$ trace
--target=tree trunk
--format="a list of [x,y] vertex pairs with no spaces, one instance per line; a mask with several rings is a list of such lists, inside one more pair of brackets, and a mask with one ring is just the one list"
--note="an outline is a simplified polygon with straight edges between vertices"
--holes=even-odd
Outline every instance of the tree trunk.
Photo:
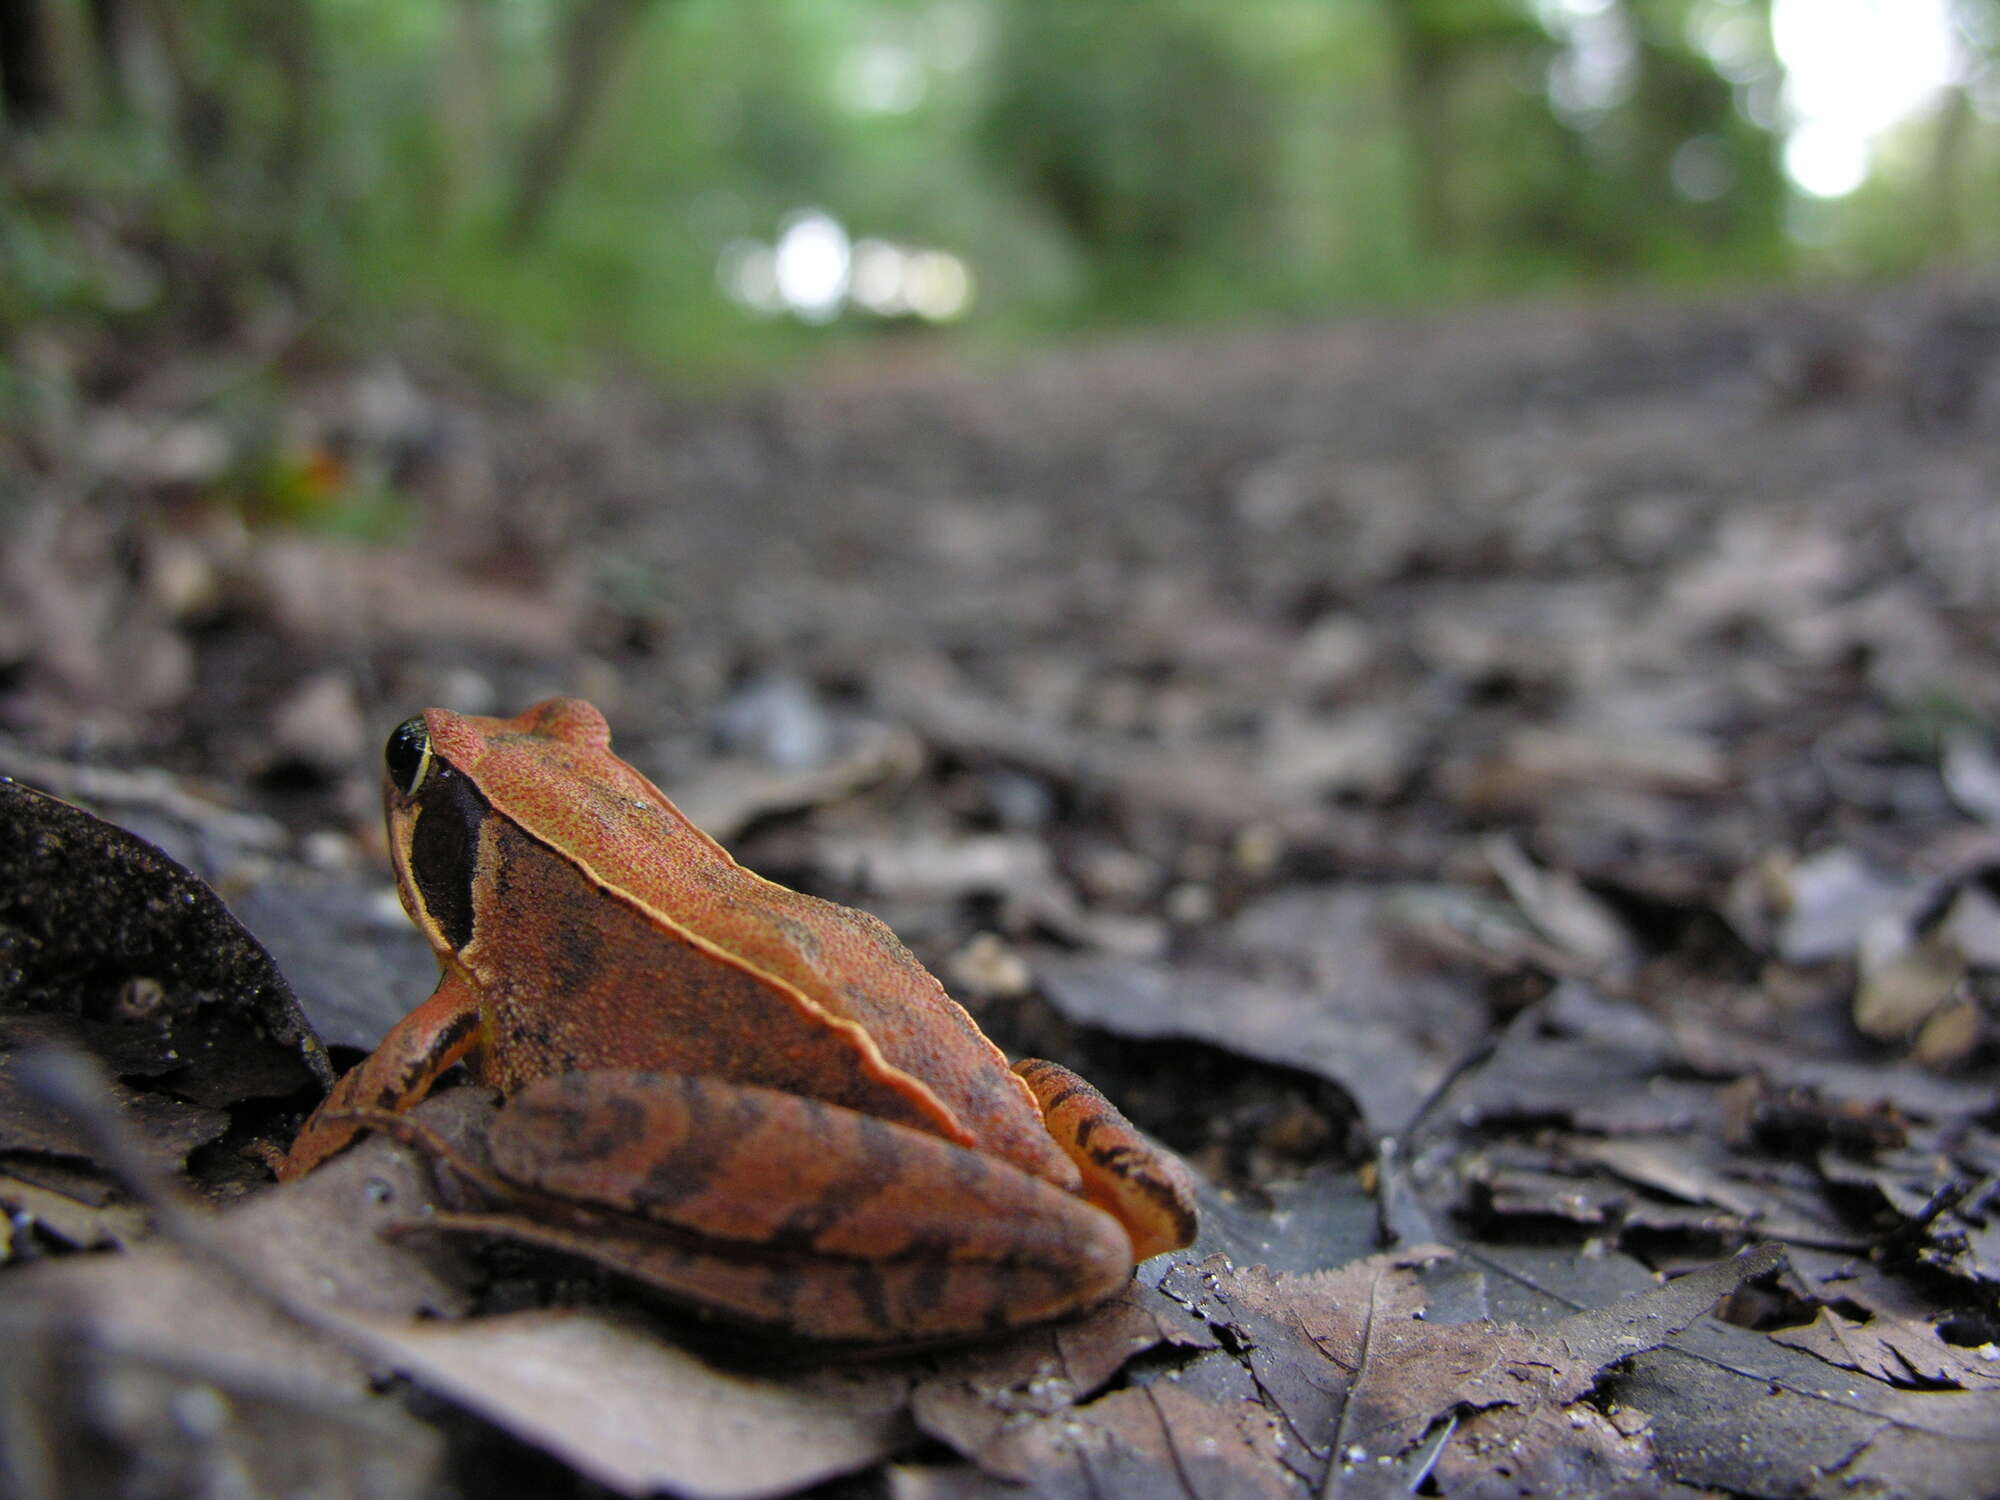
[[1928,242],[1929,257],[1954,258],[1963,252],[1966,240],[1966,225],[1960,191],[1973,124],[1971,104],[1964,84],[1954,84],[1940,105],[1927,175],[1928,216],[1931,226]]
[[495,14],[489,0],[455,0],[450,11],[446,46],[439,60],[435,105],[438,134],[442,143],[439,190],[436,201],[437,218],[446,223],[465,209],[488,184],[493,167],[496,98],[499,91],[498,43],[495,33]]
[[569,170],[592,110],[600,96],[612,62],[652,0],[585,0],[571,16],[562,38],[561,74],[554,106],[529,143],[516,202],[509,222],[508,239],[517,246],[532,240],[541,228],[552,200]]
[[1413,10],[1413,0],[1385,0],[1380,9],[1391,40],[1391,83],[1407,169],[1409,210],[1415,241],[1428,254],[1440,254],[1451,248],[1455,233],[1450,205],[1451,132],[1450,127],[1450,59]]
[[60,112],[62,96],[51,29],[52,18],[40,0],[7,0],[0,4],[0,120],[9,132],[32,130],[47,123]]

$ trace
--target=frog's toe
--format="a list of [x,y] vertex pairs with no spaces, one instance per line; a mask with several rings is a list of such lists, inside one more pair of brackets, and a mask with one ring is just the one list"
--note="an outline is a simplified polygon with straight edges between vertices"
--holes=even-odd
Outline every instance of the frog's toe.
[[1135,1261],[1193,1243],[1198,1228],[1194,1178],[1182,1161],[1146,1139],[1100,1091],[1066,1067],[1042,1059],[1025,1059],[1014,1066],[1041,1105],[1050,1134],[1079,1167],[1086,1198],[1123,1223],[1132,1242]]

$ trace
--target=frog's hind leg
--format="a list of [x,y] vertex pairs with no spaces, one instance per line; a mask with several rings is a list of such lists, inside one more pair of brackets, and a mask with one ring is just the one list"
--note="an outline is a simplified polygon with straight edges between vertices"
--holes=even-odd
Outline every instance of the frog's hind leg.
[[431,996],[388,1032],[375,1051],[342,1077],[306,1122],[276,1172],[282,1182],[298,1177],[348,1145],[363,1125],[352,1118],[339,1118],[360,1111],[403,1111],[425,1096],[442,1073],[468,1054],[477,1039],[480,1018],[477,998],[455,974],[448,970]]
[[836,1341],[905,1344],[980,1335],[1075,1312],[1111,1297],[1128,1282],[1132,1260],[1129,1238],[1117,1221],[1042,1178],[929,1133],[814,1099],[717,1079],[631,1070],[604,1070],[542,1078],[518,1091],[500,1111],[485,1141],[493,1168],[511,1188],[517,1212],[426,1220],[442,1228],[490,1232],[580,1253],[682,1300],[740,1321]]
[[1139,1260],[1192,1243],[1198,1227],[1193,1176],[1179,1160],[1148,1141],[1101,1092],[1071,1070],[1044,1059],[1023,1059],[1013,1067],[1035,1096],[1053,1139],[1078,1164],[1087,1198],[1123,1223]]

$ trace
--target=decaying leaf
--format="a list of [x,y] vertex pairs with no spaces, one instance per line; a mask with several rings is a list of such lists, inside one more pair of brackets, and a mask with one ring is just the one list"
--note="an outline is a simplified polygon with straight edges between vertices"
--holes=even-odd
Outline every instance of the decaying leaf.
[[2000,1392],[1902,1391],[1747,1330],[1711,1323],[1692,1331],[1677,1347],[1640,1355],[1608,1388],[1618,1402],[1648,1413],[1660,1469],[1678,1481],[1736,1491],[1833,1497],[1872,1492],[1927,1500],[1955,1500],[1991,1492],[1992,1475],[2000,1471]]
[[908,1372],[892,1366],[832,1368],[775,1379],[725,1371],[647,1329],[588,1310],[563,1308],[452,1322],[372,1323],[380,1348],[400,1371],[566,1462],[617,1493],[639,1497],[662,1490],[709,1500],[744,1500],[786,1494],[875,1462],[908,1444]]
[[314,1492],[358,1496],[414,1496],[429,1492],[442,1452],[436,1434],[407,1414],[397,1400],[372,1393],[366,1363],[242,1284],[227,1268],[197,1261],[158,1242],[120,1256],[74,1257],[17,1270],[0,1287],[0,1332],[9,1356],[0,1362],[0,1416],[10,1440],[0,1447],[1,1488],[26,1500],[70,1494],[128,1492],[136,1476],[167,1468],[178,1475],[175,1492],[226,1495],[229,1474],[254,1483],[250,1493]]
[[1779,1265],[1779,1253],[1770,1246],[1655,1289],[1533,1329],[1477,1319],[1458,1323],[1427,1320],[1424,1269],[1449,1253],[1436,1246],[1370,1257],[1337,1270],[1296,1276],[1238,1269],[1216,1259],[1171,1273],[1166,1287],[1218,1330],[1252,1379],[1256,1403],[1281,1439],[1273,1447],[1298,1477],[1336,1494],[1372,1494],[1392,1474],[1408,1481],[1424,1471],[1449,1480],[1446,1491],[1533,1474],[1570,1477],[1565,1483],[1639,1481],[1649,1472],[1650,1449],[1643,1429],[1583,1401],[1612,1367],[1676,1337],[1734,1287]]
[[1945,736],[1940,770],[1946,789],[1961,809],[1990,825],[2000,826],[2000,759],[1989,740],[1961,727],[1948,732]]
[[[39,1227],[76,1249],[96,1249],[114,1245],[129,1245],[143,1239],[151,1230],[145,1212],[123,1201],[95,1203],[16,1177],[0,1174],[0,1207],[8,1213],[10,1237]],[[9,1258],[6,1249],[0,1246],[0,1262]]]
[[719,840],[729,840],[757,818],[835,801],[882,781],[911,774],[921,759],[920,747],[907,732],[891,726],[872,724],[842,724],[827,759],[800,765],[775,766],[767,762],[738,759],[714,762],[696,778],[674,788],[675,803],[700,827]]
[[1771,1335],[1776,1341],[1811,1353],[1838,1367],[1859,1371],[1887,1384],[1928,1389],[1947,1386],[1965,1389],[2000,1388],[2000,1345],[1990,1342],[1971,1348],[1945,1342],[1931,1325],[1891,1314],[1878,1314],[1864,1322],[1853,1321],[1832,1308],[1821,1308],[1814,1322],[1805,1328],[1780,1330]]
[[243,931],[212,891],[149,844],[66,803],[10,781],[0,780],[0,920],[13,934],[10,960],[0,978],[0,1011],[30,1011],[67,1018],[91,1049],[109,1058],[121,1076],[144,1075],[183,1098],[214,1105],[290,1093],[332,1076],[322,1048],[268,955]]
[[283,868],[235,896],[231,907],[293,980],[302,1006],[322,1040],[329,1045],[371,1049],[435,984],[436,958],[404,914],[385,871],[381,877]]
[[[78,1130],[23,1091],[13,1076],[17,1057],[34,1047],[60,1043],[76,1045],[86,1029],[67,1018],[0,1014],[0,1151],[87,1160],[94,1155],[90,1143]],[[166,1164],[178,1166],[194,1148],[218,1138],[228,1126],[227,1113],[166,1094],[114,1083],[110,1094],[123,1119]]]
[[1531,861],[1514,840],[1496,834],[1482,844],[1486,857],[1516,903],[1543,934],[1591,967],[1611,971],[1625,970],[1636,962],[1637,950],[1624,925],[1606,905],[1569,872],[1544,868]]
[[988,1349],[970,1349],[917,1382],[912,1397],[912,1410],[920,1429],[1003,1477],[1025,1477],[1008,1449],[1011,1435],[1027,1418],[1059,1416],[1086,1402],[1135,1356],[1164,1344],[1185,1348],[1213,1347],[1214,1339],[1200,1324],[1178,1322],[1167,1316],[1173,1305],[1135,1287],[1105,1306],[1074,1321],[1026,1332]]
[[1257,1059],[1315,1072],[1347,1090],[1375,1130],[1398,1129],[1460,1057],[1478,1014],[1456,965],[1420,950],[1401,902],[1408,892],[1303,888],[1247,906],[1201,961],[1167,956],[1155,961],[1039,950],[1030,955],[1037,979],[1065,1016],[1130,1037],[1192,1037]]

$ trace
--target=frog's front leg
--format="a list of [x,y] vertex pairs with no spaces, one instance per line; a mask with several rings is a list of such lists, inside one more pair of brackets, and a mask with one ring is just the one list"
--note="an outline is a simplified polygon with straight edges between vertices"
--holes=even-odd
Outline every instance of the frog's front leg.
[[915,1342],[996,1331],[1066,1314],[1109,1298],[1129,1280],[1133,1251],[1118,1223],[1082,1200],[1005,1162],[906,1126],[776,1090],[673,1074],[609,1071],[557,1076],[529,1084],[504,1105],[486,1142],[492,1168],[514,1191],[506,1213],[440,1215],[431,1223],[553,1245],[634,1275],[675,1297],[743,1321],[832,1340]]
[[477,997],[453,971],[447,971],[430,997],[395,1025],[370,1055],[341,1077],[302,1127],[276,1172],[281,1182],[298,1177],[349,1144],[362,1125],[337,1116],[372,1110],[403,1111],[425,1096],[442,1073],[465,1056],[477,1038],[480,1017]]
[[1183,1164],[1148,1141],[1099,1090],[1068,1068],[1042,1059],[1024,1059],[1013,1066],[1034,1095],[1053,1139],[1078,1164],[1086,1197],[1125,1226],[1137,1261],[1193,1243],[1198,1228],[1194,1179]]

